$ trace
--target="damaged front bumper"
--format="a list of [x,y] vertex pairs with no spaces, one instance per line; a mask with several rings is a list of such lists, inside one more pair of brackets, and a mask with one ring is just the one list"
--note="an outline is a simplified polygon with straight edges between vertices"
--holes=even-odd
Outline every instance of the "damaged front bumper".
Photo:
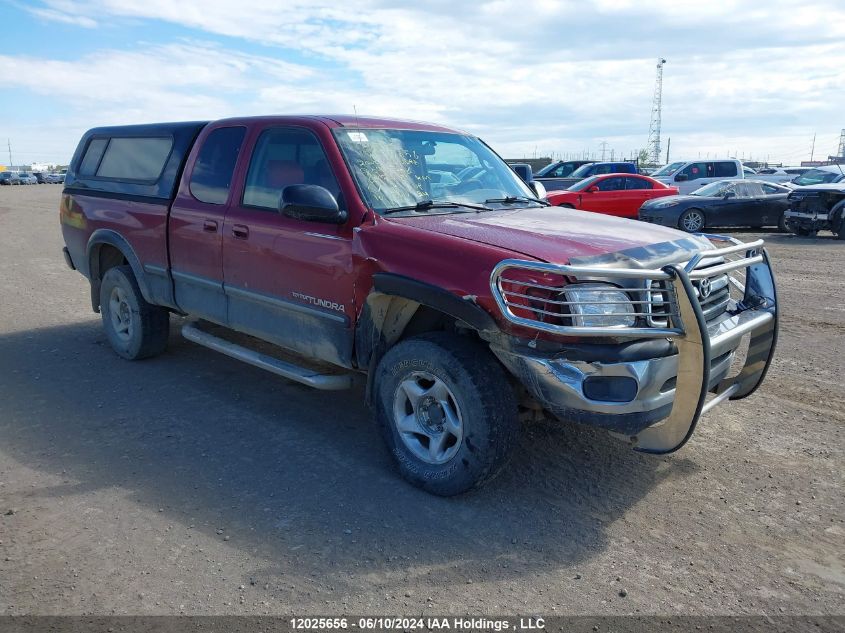
[[[701,415],[718,404],[750,395],[763,380],[772,358],[777,338],[777,296],[772,270],[761,241],[744,245],[730,238],[710,238],[729,240],[733,245],[720,249],[702,250],[684,265],[671,264],[658,269],[630,269],[565,266],[510,260],[499,263],[491,279],[494,295],[507,319],[518,325],[574,337],[617,337],[621,339],[670,339],[672,351],[661,356],[630,359],[573,360],[565,354],[541,353],[527,346],[506,348],[492,344],[491,349],[542,406],[560,418],[595,425],[629,438],[637,450],[662,454],[676,450],[689,440]],[[672,312],[664,327],[585,327],[549,324],[526,317],[508,301],[508,290],[502,285],[503,275],[512,268],[565,275],[568,279],[617,281],[623,278],[664,282],[671,291]],[[715,273],[730,273],[744,270],[744,285],[732,280],[742,295],[718,321],[707,323],[693,283]],[[728,376],[737,350],[744,335],[751,335],[744,365],[737,375]],[[740,256],[735,260],[699,268],[704,261],[720,261],[729,256]]]
[[784,212],[784,222],[788,230],[796,233],[799,229],[811,232],[815,232],[829,228],[829,215],[826,210],[818,211],[799,211],[790,209]]

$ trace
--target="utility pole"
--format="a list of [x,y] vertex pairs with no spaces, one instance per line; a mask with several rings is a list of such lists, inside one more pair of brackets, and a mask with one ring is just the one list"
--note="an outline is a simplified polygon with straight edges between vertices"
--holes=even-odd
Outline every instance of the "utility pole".
[[814,135],[811,148],[810,162],[813,162],[814,154],[814,150],[816,139],[816,133],[814,133]]
[[607,141],[603,141],[600,143],[601,147],[601,153],[602,151],[601,157],[601,161],[605,161],[606,150],[607,146]]
[[839,158],[845,158],[845,129],[842,129],[841,132],[838,150],[837,154]]
[[669,164],[669,160],[671,141],[671,137],[670,137],[667,142],[666,157],[666,164],[668,165]]
[[651,116],[647,146],[649,150],[649,159],[652,164],[656,165],[660,163],[661,144],[660,137],[662,121],[662,96],[663,66],[667,61],[663,58],[659,58],[657,65],[656,78],[652,105]]
[[7,142],[9,155],[9,167],[12,168],[13,164],[12,157],[10,139],[7,138]]

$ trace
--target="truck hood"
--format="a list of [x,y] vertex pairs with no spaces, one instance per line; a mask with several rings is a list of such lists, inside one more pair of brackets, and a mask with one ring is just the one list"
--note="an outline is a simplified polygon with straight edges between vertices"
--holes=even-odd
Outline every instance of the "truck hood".
[[[491,245],[542,261],[561,264],[571,263],[575,260],[612,262],[618,259],[600,256],[623,252],[645,252],[642,247],[669,243],[676,244],[673,255],[680,261],[681,253],[709,247],[709,241],[695,238],[675,229],[602,214],[555,207],[499,210],[491,212],[430,215],[396,218],[389,220],[423,229]],[[643,263],[649,258],[635,258]]]

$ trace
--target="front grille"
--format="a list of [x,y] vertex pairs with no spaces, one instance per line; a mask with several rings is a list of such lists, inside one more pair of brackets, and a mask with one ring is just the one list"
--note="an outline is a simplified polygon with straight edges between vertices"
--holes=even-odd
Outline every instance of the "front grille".
[[692,282],[706,321],[710,322],[716,319],[726,311],[730,302],[730,282],[727,274],[723,274]]

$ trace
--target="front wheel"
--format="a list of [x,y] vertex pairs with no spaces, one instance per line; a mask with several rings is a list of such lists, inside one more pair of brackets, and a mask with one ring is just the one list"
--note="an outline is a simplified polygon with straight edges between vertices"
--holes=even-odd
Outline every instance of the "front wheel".
[[566,203],[561,203],[557,205],[559,207],[573,209],[575,208],[572,204]]
[[100,288],[100,308],[104,329],[111,346],[118,355],[129,360],[135,360],[151,357],[162,353],[166,348],[169,332],[169,313],[162,307],[150,304],[144,299],[130,266],[125,265],[109,268],[103,277]]
[[519,428],[516,398],[505,372],[486,348],[471,339],[447,332],[432,332],[400,342],[387,352],[375,372],[375,415],[389,449],[396,460],[401,475],[411,483],[433,494],[450,496],[466,492],[492,478],[504,464],[517,440]]
[[689,209],[682,214],[679,219],[679,227],[683,230],[691,233],[700,232],[705,226],[705,220],[703,212],[698,209]]

